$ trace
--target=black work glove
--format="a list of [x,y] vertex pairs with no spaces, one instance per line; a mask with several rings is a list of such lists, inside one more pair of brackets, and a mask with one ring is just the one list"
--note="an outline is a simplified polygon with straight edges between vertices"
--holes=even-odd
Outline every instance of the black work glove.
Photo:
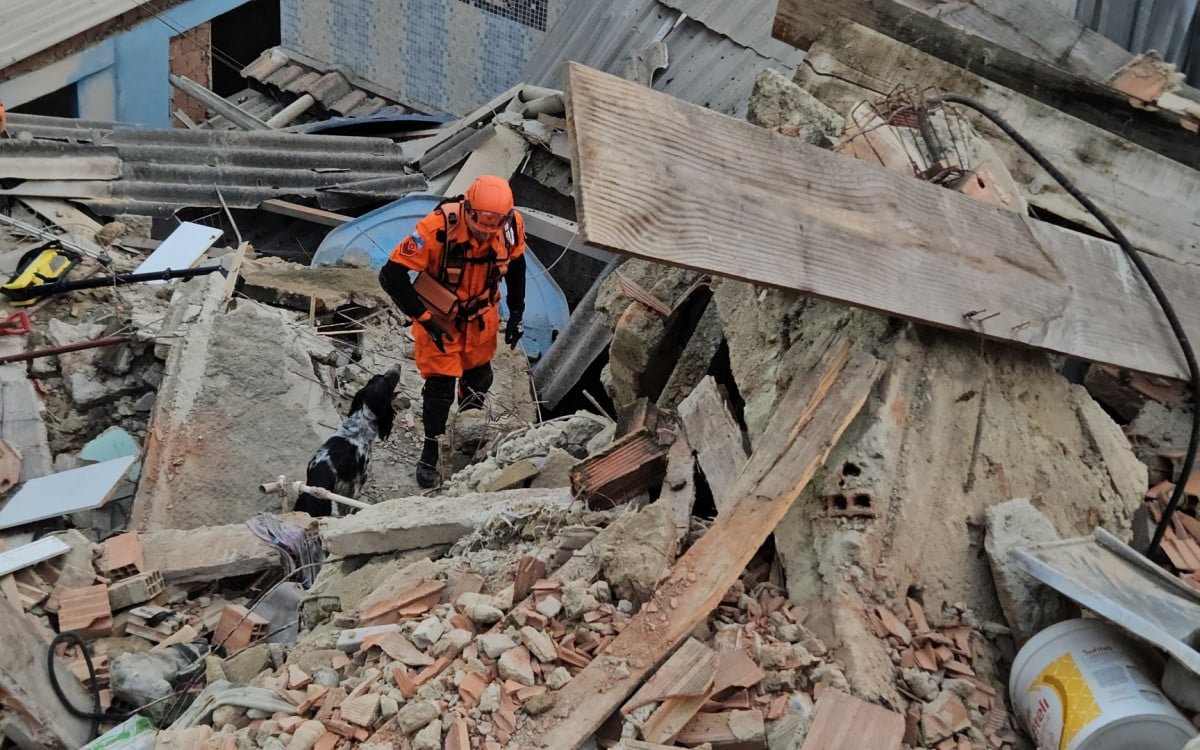
[[515,311],[510,311],[510,315],[507,322],[504,339],[505,343],[509,345],[510,349],[514,349],[523,336],[523,328],[522,326],[523,312]]
[[433,319],[430,318],[425,320],[418,319],[417,322],[423,327],[434,343],[440,352],[445,353],[445,340],[451,338],[449,332]]

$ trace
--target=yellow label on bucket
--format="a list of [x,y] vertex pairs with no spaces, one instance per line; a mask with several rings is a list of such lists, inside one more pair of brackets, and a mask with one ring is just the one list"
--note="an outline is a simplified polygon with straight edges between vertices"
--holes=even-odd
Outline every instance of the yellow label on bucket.
[[1038,676],[1033,685],[1034,688],[1045,685],[1056,693],[1061,703],[1063,725],[1059,750],[1065,750],[1074,738],[1078,734],[1090,723],[1101,716],[1102,711],[1095,698],[1093,693],[1079,669],[1071,653],[1066,653],[1047,666]]

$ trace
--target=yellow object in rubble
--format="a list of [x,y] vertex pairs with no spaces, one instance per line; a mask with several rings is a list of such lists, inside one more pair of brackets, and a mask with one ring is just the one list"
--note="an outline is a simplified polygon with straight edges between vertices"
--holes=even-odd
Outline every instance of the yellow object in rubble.
[[[0,287],[0,291],[21,290],[46,284],[62,278],[76,263],[77,259],[66,253],[56,246],[50,245],[32,251],[22,258],[15,273],[9,281]],[[10,299],[9,304],[14,307],[29,306],[38,301],[37,296],[17,300]]]

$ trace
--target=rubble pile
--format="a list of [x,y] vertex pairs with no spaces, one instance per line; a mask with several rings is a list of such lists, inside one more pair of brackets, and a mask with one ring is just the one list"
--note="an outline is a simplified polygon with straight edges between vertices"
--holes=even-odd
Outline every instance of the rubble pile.
[[[0,206],[0,268],[7,277],[47,242],[80,257],[69,278],[107,282],[20,305],[0,331],[0,511],[0,685],[0,736],[20,747],[233,750],[600,750],[1031,750],[1029,698],[1010,677],[1039,634],[1083,614],[1141,638],[1138,669],[1112,670],[1187,731],[1200,724],[1191,623],[1200,613],[1200,480],[1179,476],[1193,409],[1160,336],[1126,343],[1121,325],[1142,320],[1141,285],[1112,280],[1098,227],[989,122],[948,103],[936,87],[968,91],[1014,116],[1091,193],[1095,192],[1154,260],[1190,280],[1195,246],[1179,240],[1180,196],[1155,194],[1158,184],[1193,186],[1188,166],[1145,145],[1168,140],[1141,106],[1129,140],[977,72],[1014,63],[1004,55],[961,70],[949,44],[936,57],[856,20],[887,18],[897,3],[846,1],[858,16],[830,16],[832,3],[780,0],[773,47],[804,25],[808,54],[797,66],[760,65],[742,123],[653,92],[703,63],[668,59],[663,40],[618,61],[624,79],[571,63],[569,92],[521,83],[457,121],[372,122],[381,138],[284,131],[204,97],[256,129],[145,134],[17,114],[0,150],[15,154]],[[452,412],[439,453],[441,486],[422,492],[413,477],[424,438],[411,326],[377,280],[382,244],[367,233],[403,217],[369,210],[392,200],[458,194],[479,174],[512,179],[530,237],[563,255],[535,272],[571,276],[572,322],[538,332],[537,350],[500,345],[484,405]],[[392,433],[371,442],[368,484],[322,519],[291,511],[314,452],[340,425],[371,376],[399,367]],[[238,154],[217,177],[258,179],[253,191],[196,191],[125,203],[148,159],[191,159],[197,143]],[[1042,254],[973,255],[963,216],[989,222]],[[1163,78],[1149,104],[1182,86],[1168,68],[1126,59],[1100,87]],[[1010,279],[1009,310],[959,310],[969,279]],[[806,209],[718,234],[712,218],[734,206],[748,218],[783,194]],[[86,204],[56,176],[95,151],[106,154]],[[1189,495],[1152,558],[1143,556],[1177,482]],[[531,296],[526,326],[567,304],[561,287]],[[153,259],[197,277],[117,282]],[[731,196],[719,205],[693,192],[701,174]],[[689,30],[726,35],[681,14],[658,37]],[[128,204],[170,221],[153,231],[148,217],[101,215]],[[1170,208],[1162,224],[1146,220],[1145,195]],[[941,29],[942,21],[910,10],[911,29]],[[318,99],[289,89],[298,117]],[[1075,378],[1079,357],[1106,362]]]

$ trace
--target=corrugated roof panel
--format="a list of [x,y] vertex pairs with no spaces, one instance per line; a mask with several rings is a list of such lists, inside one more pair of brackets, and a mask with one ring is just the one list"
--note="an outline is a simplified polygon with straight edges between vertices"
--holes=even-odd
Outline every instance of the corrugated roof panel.
[[694,4],[708,13],[709,24],[690,17],[679,22],[680,11],[668,4],[690,5],[686,0],[616,0],[610,3],[575,2],[563,13],[522,75],[526,83],[563,89],[564,61],[575,61],[618,75],[625,61],[658,39],[668,45],[669,59],[667,70],[660,72],[652,87],[665,93],[734,116],[744,116],[755,77],[766,67],[790,74],[803,55],[794,49],[783,61],[766,55],[713,28],[720,26],[764,49],[771,33],[764,14],[768,8],[773,16],[775,0],[753,0],[738,5],[738,11],[716,8],[720,4],[706,0]]
[[771,37],[771,32],[777,7],[777,0],[748,0],[744,2],[730,2],[726,0],[657,0],[663,4],[682,12],[719,34],[726,36],[741,45],[755,50],[762,54],[792,66],[798,65],[804,54],[792,46]]
[[[115,151],[121,162],[121,178],[107,181],[81,181],[50,185],[53,190],[68,190],[103,214],[138,213],[167,216],[182,206],[220,206],[221,197],[232,207],[252,208],[265,199],[286,194],[316,197],[327,189],[345,185],[353,191],[356,183],[386,179],[388,184],[376,186],[377,192],[395,197],[426,187],[420,174],[407,174],[410,164],[401,147],[388,139],[345,136],[303,135],[280,131],[245,131],[126,128],[107,123],[14,114],[10,116],[9,129],[15,136],[27,131],[35,140],[28,141],[20,137],[0,141],[0,156],[53,152],[65,158],[94,153],[99,145]],[[37,180],[11,190],[39,189]]]
[[142,3],[137,0],[3,0],[0,4],[0,70],[138,7]]

